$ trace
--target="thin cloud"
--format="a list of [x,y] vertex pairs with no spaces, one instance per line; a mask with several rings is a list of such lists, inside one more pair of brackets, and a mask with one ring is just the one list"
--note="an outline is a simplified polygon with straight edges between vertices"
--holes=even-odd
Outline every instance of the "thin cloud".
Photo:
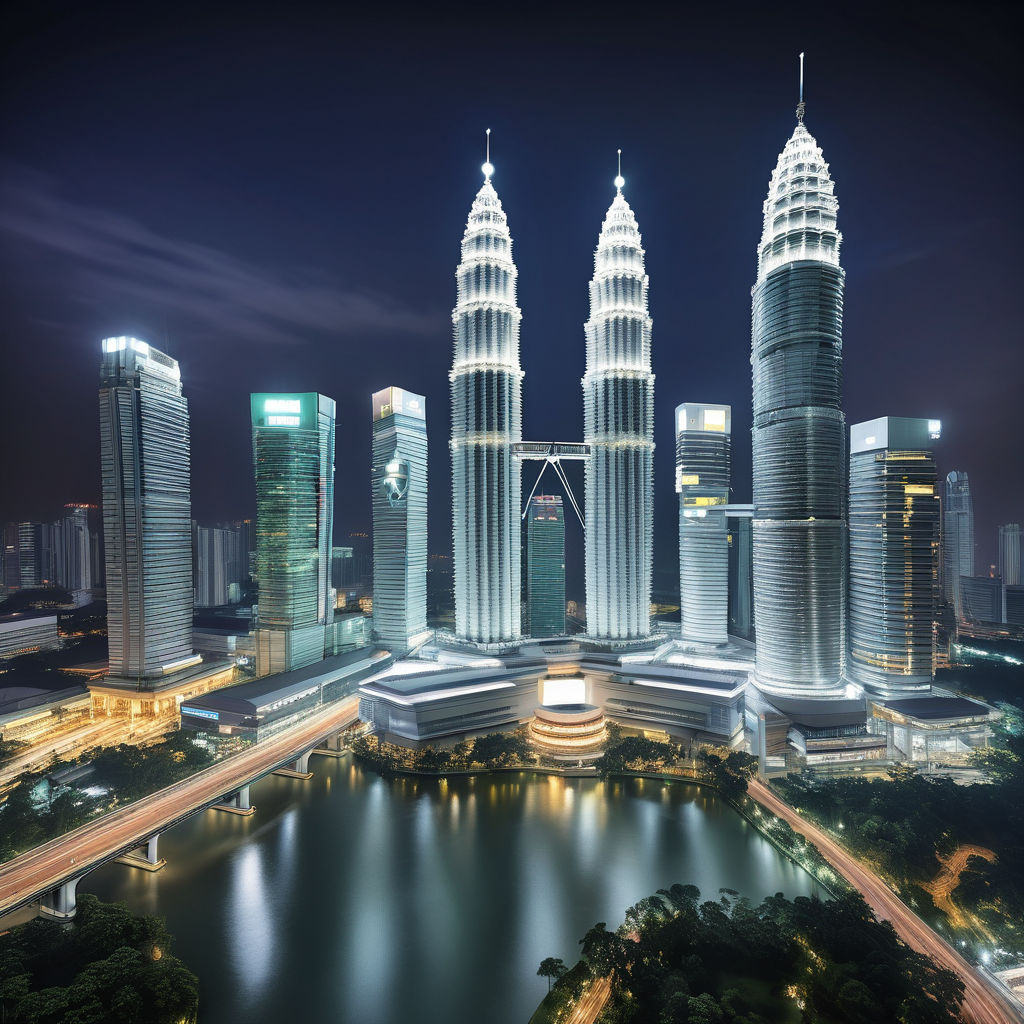
[[276,273],[210,247],[160,235],[134,219],[113,212],[72,202],[59,196],[51,185],[34,176],[8,170],[0,190],[0,231],[18,244],[29,244],[70,263],[80,302],[108,309],[119,299],[152,307],[154,316],[172,315],[206,327],[210,334],[277,343],[302,341],[309,333],[349,336],[383,332],[420,335],[437,332],[438,318],[409,309],[397,298],[365,289],[333,286],[307,272]]

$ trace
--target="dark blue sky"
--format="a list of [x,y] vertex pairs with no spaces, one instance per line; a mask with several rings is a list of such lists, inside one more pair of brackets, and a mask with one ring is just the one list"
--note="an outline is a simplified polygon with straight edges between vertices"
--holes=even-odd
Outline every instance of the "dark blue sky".
[[427,394],[431,445],[431,551],[449,547],[448,383],[455,268],[466,215],[480,180],[484,128],[492,127],[496,185],[509,218],[519,270],[526,438],[580,438],[587,286],[600,223],[612,195],[617,146],[647,251],[656,381],[656,562],[674,564],[676,517],[672,487],[672,409],[684,399],[733,404],[735,501],[750,500],[750,291],[769,175],[794,123],[798,50],[807,51],[807,125],[823,148],[836,182],[847,277],[844,405],[850,423],[882,414],[941,417],[940,468],[967,470],[975,493],[979,570],[994,559],[996,524],[1024,517],[1020,86],[1016,26],[996,7],[937,5],[680,5],[665,13],[630,5],[547,8],[493,4],[433,12],[391,5],[354,14],[332,5],[170,7],[37,4],[5,24],[2,103],[0,519],[53,517],[65,501],[98,499],[97,378],[101,336],[136,333],[179,359],[192,410],[194,513],[202,522],[252,513],[248,394],[252,390],[320,390],[339,401],[336,538],[369,526],[370,392],[391,383]]

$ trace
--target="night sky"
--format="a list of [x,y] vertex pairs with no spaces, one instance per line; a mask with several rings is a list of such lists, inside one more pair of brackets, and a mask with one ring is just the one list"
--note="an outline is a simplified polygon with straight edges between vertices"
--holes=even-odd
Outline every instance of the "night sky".
[[[647,250],[656,381],[656,564],[674,571],[673,408],[684,399],[733,405],[734,501],[750,501],[750,304],[763,202],[773,165],[795,123],[798,51],[807,51],[807,124],[829,160],[839,199],[846,287],[844,406],[849,424],[884,414],[942,418],[939,471],[967,470],[974,491],[978,572],[995,559],[997,524],[1024,518],[1020,68],[1017,26],[995,7],[936,5],[679,5],[662,14],[639,5],[545,8],[496,3],[432,13],[393,5],[217,7],[37,3],[5,18],[2,60],[0,519],[55,519],[63,502],[99,499],[97,388],[100,338],[134,333],[179,359],[192,410],[193,514],[201,523],[253,514],[248,392],[317,389],[338,401],[336,541],[370,525],[370,392],[392,383],[426,395],[431,448],[431,552],[450,550],[449,372],[454,276],[466,216],[480,181],[485,127],[493,128],[494,182],[508,215],[518,270],[526,439],[581,439],[585,320],[594,246],[613,188],[616,147]],[[570,594],[579,593],[579,530],[570,527]]]

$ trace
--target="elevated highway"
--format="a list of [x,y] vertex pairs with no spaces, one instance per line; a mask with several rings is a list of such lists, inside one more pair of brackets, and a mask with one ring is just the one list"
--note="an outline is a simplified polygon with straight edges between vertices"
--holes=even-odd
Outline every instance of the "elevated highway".
[[81,878],[97,867],[149,844],[151,860],[155,855],[155,842],[151,842],[159,833],[201,810],[223,803],[226,798],[245,792],[250,784],[280,768],[303,763],[308,754],[325,740],[358,721],[358,696],[354,696],[308,716],[282,732],[162,790],[102,816],[62,836],[21,855],[0,868],[0,916],[38,902],[47,916],[67,919],[74,915],[76,887]]

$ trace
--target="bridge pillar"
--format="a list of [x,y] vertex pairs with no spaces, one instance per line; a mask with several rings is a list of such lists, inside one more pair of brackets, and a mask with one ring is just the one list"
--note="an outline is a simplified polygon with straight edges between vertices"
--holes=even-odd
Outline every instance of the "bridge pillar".
[[235,792],[227,796],[219,803],[212,805],[212,809],[236,814],[244,816],[251,816],[255,811],[255,807],[250,804],[250,786],[247,784]]
[[313,751],[311,750],[301,755],[290,765],[276,769],[273,773],[279,775],[292,778],[297,778],[305,780],[312,778],[313,773],[308,770],[309,757]]
[[40,902],[40,917],[63,921],[71,920],[75,915],[77,907],[76,893],[78,884],[85,875],[81,875],[66,881],[48,892]]
[[166,860],[158,856],[158,845],[159,833],[156,833],[138,847],[115,859],[117,863],[153,872],[158,871],[166,865]]
[[346,753],[348,749],[344,746],[343,739],[344,731],[339,731],[328,736],[312,751],[318,754],[339,757]]

